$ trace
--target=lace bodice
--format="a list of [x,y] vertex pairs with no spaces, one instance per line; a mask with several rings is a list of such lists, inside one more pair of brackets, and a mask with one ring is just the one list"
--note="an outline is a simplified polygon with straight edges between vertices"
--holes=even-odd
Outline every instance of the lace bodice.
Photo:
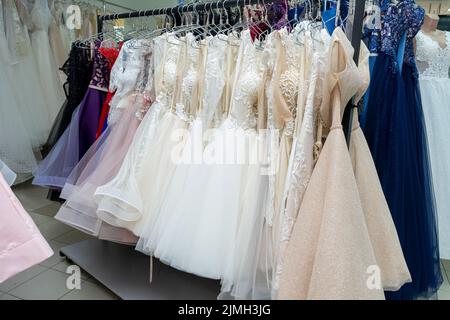
[[136,47],[128,45],[128,43],[125,43],[120,50],[119,55],[111,70],[109,87],[109,91],[115,92],[115,96],[111,101],[110,106],[114,109],[122,98],[135,89],[137,80],[140,70],[141,61],[140,60],[141,50],[147,47],[142,45],[142,43],[138,42]]
[[33,8],[31,12],[31,18],[33,23],[34,31],[43,31],[48,32],[48,30],[53,18],[52,14],[49,8],[46,0],[35,0],[35,3]]
[[237,125],[245,129],[256,128],[257,122],[257,108],[260,88],[263,84],[263,77],[265,68],[262,62],[263,52],[262,50],[256,48],[251,39],[250,33],[248,30],[243,32],[241,46],[238,58],[239,67],[237,80],[235,84],[230,115]]
[[199,59],[200,55],[200,49],[194,46],[195,37],[192,33],[188,33],[186,37],[186,70],[183,76],[181,87],[181,101],[178,101],[176,105],[176,114],[182,119],[186,121],[193,121],[193,108],[196,108],[198,106],[192,106],[194,90],[198,82],[198,72],[200,63]]
[[446,46],[441,48],[441,44],[422,32],[420,30],[416,38],[416,56],[419,72],[419,76],[422,77],[449,78],[450,60],[450,32],[445,32]]
[[17,61],[19,60],[31,52],[28,35],[27,31],[21,20],[17,9],[14,0],[4,0],[3,4],[0,8],[3,8],[4,16],[4,25],[2,25],[5,29],[6,38],[8,42],[8,46],[11,56],[12,60]]

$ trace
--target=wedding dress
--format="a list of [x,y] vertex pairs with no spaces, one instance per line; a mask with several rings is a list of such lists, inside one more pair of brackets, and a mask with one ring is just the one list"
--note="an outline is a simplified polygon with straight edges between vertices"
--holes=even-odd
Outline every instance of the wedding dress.
[[0,104],[0,141],[0,159],[14,172],[18,175],[17,183],[22,182],[30,177],[32,172],[37,165],[36,159],[33,150],[33,146],[29,129],[25,124],[19,110],[16,106],[19,105],[18,99],[11,84],[11,80],[8,76],[11,63],[11,55],[8,49],[8,45],[4,30],[3,10],[0,10],[0,96],[2,100]]
[[20,86],[13,86],[13,91],[9,94],[14,94],[17,98],[17,107],[30,134],[30,139],[35,150],[45,143],[51,126],[51,112],[43,92],[43,87],[39,77],[36,63],[29,38],[27,27],[31,22],[26,11],[27,9],[19,2],[17,8],[14,0],[3,0],[1,8],[4,12],[5,27],[6,37],[11,55],[11,60],[8,68],[6,68],[11,83],[20,83]]
[[[281,275],[278,299],[384,299],[384,295],[381,287],[371,288],[367,285],[367,269],[377,265],[358,192],[357,185],[341,124],[343,112],[346,104],[361,86],[362,79],[353,60],[353,49],[342,29],[336,28],[331,39],[328,62],[324,84],[324,94],[320,111],[320,125],[329,132],[313,172],[301,205],[284,258],[284,270]],[[322,139],[320,134],[317,138]]]
[[[192,196],[196,197],[201,192],[198,188],[207,176],[204,175],[203,158],[203,133],[208,134],[208,129],[212,124],[214,115],[222,106],[223,91],[225,87],[227,39],[225,35],[220,39],[216,37],[208,37],[205,46],[207,46],[206,61],[202,62],[196,76],[198,80],[197,99],[192,99],[191,104],[197,111],[197,117],[190,116],[186,140],[181,152],[181,158],[176,163],[176,167],[160,207],[151,218],[147,219],[136,248],[148,254],[153,254],[162,261],[176,268],[205,277],[219,279],[217,273],[210,270],[219,270],[224,258],[214,250],[222,247],[216,241],[222,241],[218,234],[208,240],[208,247],[204,245],[204,234],[205,228],[212,228],[216,233],[215,215],[210,212],[211,221],[208,217],[201,215],[205,212],[196,209]],[[175,242],[180,245],[174,246],[170,244]],[[206,258],[209,263],[204,263]],[[184,226],[181,231],[180,226]],[[204,75],[203,70],[207,71]]]
[[65,96],[61,80],[58,73],[57,64],[51,47],[48,33],[53,17],[49,8],[46,0],[36,0],[32,10],[31,11],[31,18],[33,25],[33,29],[31,33],[31,42],[38,68],[40,81],[43,85],[43,91],[50,110],[50,117],[51,124],[56,117],[60,108],[65,100]]
[[[315,136],[318,110],[320,106],[322,97],[323,81],[330,37],[326,30],[322,29],[319,34],[314,34],[309,33],[303,37],[304,49],[304,56],[301,58],[310,60],[308,79],[302,80],[308,82],[308,85],[300,89],[300,94],[304,94],[304,98],[300,97],[297,113],[297,125],[296,136],[294,136],[293,147],[290,155],[286,181],[285,191],[283,197],[280,219],[275,235],[275,255],[276,259],[275,272],[273,281],[272,296],[276,297],[280,277],[283,271],[284,259],[285,252],[307,187],[315,165],[314,152]],[[312,43],[312,36],[317,39],[321,39],[321,42]],[[306,61],[304,61],[301,72],[306,72]],[[302,99],[306,102],[302,105]]]
[[427,133],[435,196],[436,200],[436,209],[438,217],[440,257],[444,259],[450,259],[450,190],[448,182],[450,181],[450,153],[447,148],[443,147],[446,143],[446,138],[450,133],[449,125],[450,121],[450,80],[449,76],[450,60],[450,32],[444,32],[445,36],[445,43],[441,44],[421,31],[419,31],[416,37],[416,58],[419,71],[419,76],[420,90]]
[[141,219],[144,212],[143,200],[148,198],[156,188],[161,187],[155,176],[148,176],[148,170],[153,170],[159,163],[163,164],[170,161],[170,159],[161,159],[163,149],[169,152],[170,146],[161,145],[161,139],[165,138],[164,134],[170,133],[171,127],[170,125],[175,116],[169,111],[173,102],[173,96],[180,81],[177,71],[182,70],[184,65],[182,54],[184,49],[183,42],[172,34],[165,34],[155,39],[155,52],[160,45],[164,45],[163,56],[160,64],[156,66],[155,75],[155,86],[156,98],[140,125],[133,139],[132,143],[117,175],[107,183],[97,188],[94,197],[98,205],[97,215],[104,221],[114,226],[123,227],[138,235],[137,222]]

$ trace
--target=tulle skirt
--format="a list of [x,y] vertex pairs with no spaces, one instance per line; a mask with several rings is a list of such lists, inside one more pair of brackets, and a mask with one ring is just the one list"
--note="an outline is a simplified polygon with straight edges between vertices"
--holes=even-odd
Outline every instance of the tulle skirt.
[[73,113],[70,125],[44,160],[39,165],[34,174],[33,184],[60,189],[65,185],[67,179],[79,161],[95,141],[100,109],[103,103],[106,93],[92,88],[89,88],[82,102]]
[[437,223],[435,215],[433,190],[431,180],[431,169],[429,164],[427,143],[420,95],[414,68],[404,65],[403,74],[393,73],[391,67],[391,58],[384,54],[380,54],[377,58],[373,74],[364,130],[378,173],[397,231],[402,248],[413,282],[404,285],[398,292],[386,292],[386,299],[415,299],[421,297],[430,297],[437,291],[442,281],[440,270],[439,252],[437,238]]
[[93,195],[96,189],[109,181],[117,174],[130,146],[135,133],[141,121],[136,116],[136,95],[131,95],[121,101],[123,113],[118,123],[112,126],[107,128],[95,143],[91,147],[74,169],[68,178],[66,183],[61,193],[60,197],[67,200],[60,209],[55,218],[63,222],[92,235],[123,243],[129,242],[137,240],[124,230],[116,230],[112,236],[113,227],[108,227],[108,236],[101,232],[104,225],[97,216],[97,205],[94,200]]
[[420,78],[420,82],[423,110],[425,118],[433,177],[434,190],[436,199],[436,210],[438,215],[439,227],[439,247],[440,257],[444,259],[450,259],[450,184],[450,151],[447,145],[450,134],[450,79],[446,78]]
[[151,211],[144,207],[144,202],[157,206],[158,201],[162,201],[162,193],[164,189],[163,180],[169,177],[171,167],[170,156],[172,144],[168,141],[173,130],[178,126],[183,127],[184,122],[170,112],[165,112],[164,106],[159,102],[155,102],[145,116],[135,135],[132,143],[117,175],[109,182],[97,188],[94,197],[98,205],[97,215],[104,221],[111,225],[125,228],[139,236],[139,224],[144,215],[149,215]]

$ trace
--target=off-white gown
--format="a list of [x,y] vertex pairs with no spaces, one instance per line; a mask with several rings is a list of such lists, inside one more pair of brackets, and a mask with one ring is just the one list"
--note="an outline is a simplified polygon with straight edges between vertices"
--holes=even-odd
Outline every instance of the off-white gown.
[[430,152],[430,157],[436,203],[436,210],[438,215],[439,237],[439,252],[442,259],[450,259],[450,168],[450,152],[446,146],[450,132],[450,80],[449,76],[450,70],[450,32],[445,31],[445,43],[439,43],[431,38],[421,31],[419,31],[416,37],[416,57],[419,73],[419,77],[420,89]]

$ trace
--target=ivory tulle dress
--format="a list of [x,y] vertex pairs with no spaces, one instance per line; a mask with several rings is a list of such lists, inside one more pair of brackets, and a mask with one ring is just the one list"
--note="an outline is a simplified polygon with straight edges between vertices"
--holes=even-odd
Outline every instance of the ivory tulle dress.
[[450,135],[450,79],[449,75],[450,63],[450,32],[444,32],[445,43],[438,42],[421,31],[419,31],[416,37],[416,58],[419,71],[419,78],[420,90],[427,133],[433,179],[433,184],[436,200],[436,208],[439,225],[439,250],[441,259],[450,259],[450,189],[449,185],[450,177],[450,153],[447,148],[443,147],[447,143],[447,139]]
[[29,129],[23,120],[23,116],[20,112],[19,108],[15,107],[19,105],[19,100],[15,94],[15,90],[12,86],[11,80],[8,76],[11,65],[11,55],[3,27],[4,25],[3,10],[0,10],[0,96],[2,100],[0,104],[0,142],[0,158],[12,171],[18,175],[17,182],[21,182],[31,176],[31,173],[37,165],[36,159],[33,150],[33,145]]
[[31,218],[26,212],[12,191],[0,171],[0,283],[17,274],[43,261],[53,255],[52,250],[41,234]]
[[50,44],[49,33],[49,28],[52,22],[53,17],[46,0],[36,0],[30,14],[31,15],[32,29],[30,34],[32,47],[38,68],[40,83],[45,84],[42,89],[49,107],[51,116],[50,121],[53,122],[57,115],[59,110],[64,102],[65,96],[58,70],[55,58]]
[[50,130],[51,124],[51,119],[53,110],[49,108],[41,83],[38,73],[37,64],[32,50],[27,27],[31,22],[25,7],[18,1],[20,16],[15,0],[2,0],[2,7],[4,14],[4,21],[6,36],[11,57],[9,66],[6,70],[11,83],[20,83],[20,86],[12,86],[13,90],[10,94],[14,94],[17,98],[17,103],[16,107],[22,116],[23,122],[27,127],[30,134],[30,139],[35,150],[38,150],[40,146],[44,144]]
[[[154,73],[156,98],[140,125],[134,137],[127,154],[116,176],[107,183],[97,188],[94,196],[98,206],[97,215],[104,221],[112,225],[126,228],[138,236],[137,224],[144,214],[143,201],[149,199],[152,195],[151,191],[161,187],[155,175],[149,180],[147,174],[148,170],[155,170],[158,164],[170,164],[170,145],[163,145],[161,140],[166,139],[172,128],[172,120],[178,119],[170,112],[165,112],[171,109],[175,92],[180,76],[176,72],[184,67],[182,53],[184,49],[183,42],[171,34],[166,34],[155,39],[155,52],[159,45],[163,45],[163,53],[161,62]],[[165,175],[156,169],[157,174]],[[161,157],[165,154],[166,158]]]

